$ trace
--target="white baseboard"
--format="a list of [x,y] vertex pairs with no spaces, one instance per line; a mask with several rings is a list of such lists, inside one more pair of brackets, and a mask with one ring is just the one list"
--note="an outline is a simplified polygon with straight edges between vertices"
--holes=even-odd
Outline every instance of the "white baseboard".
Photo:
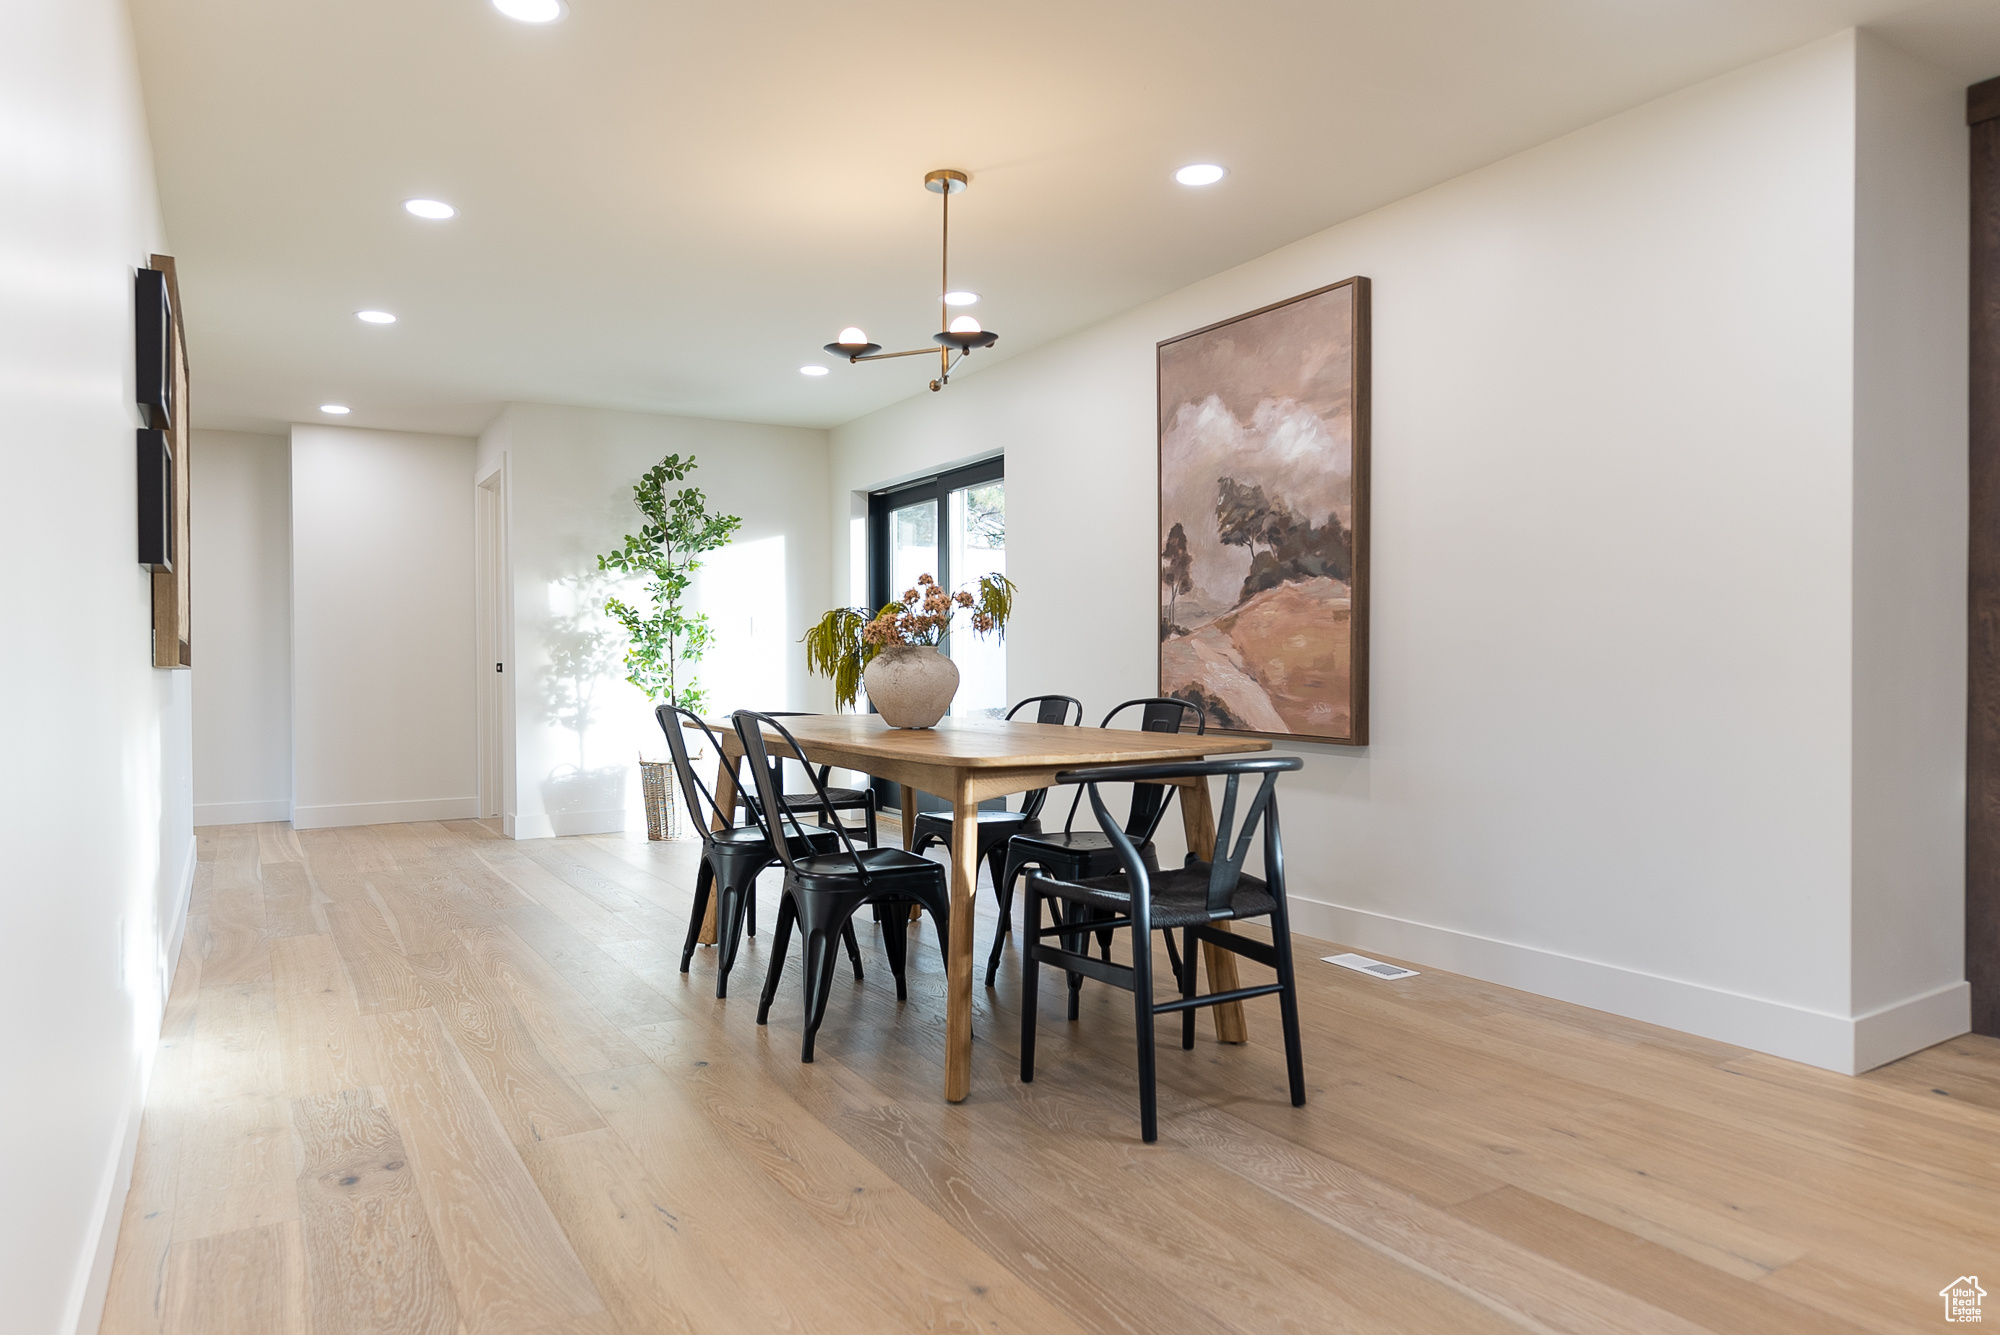
[[[154,1043],[140,1051],[134,1094],[125,1110],[106,1181],[100,1189],[97,1236],[79,1280],[73,1302],[75,1335],[96,1335],[102,1320],[123,1213],[131,1185],[142,1121],[158,1046],[157,1034]],[[176,969],[184,937],[197,859],[196,843],[190,839],[166,934],[160,990],[162,1009]]]
[[193,824],[198,827],[287,821],[291,819],[291,805],[288,799],[275,800],[195,804]]
[[503,829],[507,837],[513,839],[532,839],[623,832],[627,827],[628,813],[622,808],[579,812],[510,814],[503,818]]
[[476,795],[466,797],[292,807],[290,821],[296,829],[305,829],[477,818],[479,803]]
[[1836,1015],[1371,912],[1292,897],[1290,904],[1294,930],[1417,966],[1445,970],[1852,1075],[1969,1031],[1969,988],[1963,981],[1854,1017]]

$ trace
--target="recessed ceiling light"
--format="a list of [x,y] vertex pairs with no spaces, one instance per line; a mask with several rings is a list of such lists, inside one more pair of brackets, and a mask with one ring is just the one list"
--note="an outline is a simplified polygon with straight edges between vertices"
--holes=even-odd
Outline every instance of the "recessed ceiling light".
[[807,364],[799,368],[801,374],[813,377],[823,376],[829,374],[829,368],[822,365]]
[[1175,180],[1183,185],[1202,186],[1213,184],[1221,180],[1227,174],[1223,167],[1213,164],[1193,164],[1179,169],[1175,174]]
[[340,404],[329,403],[320,405],[319,411],[331,415],[346,415],[350,412],[350,408]]
[[454,207],[444,202],[430,199],[409,199],[404,202],[405,210],[416,217],[431,220],[443,220],[453,218],[457,211]]
[[951,306],[965,306],[976,304],[980,299],[979,294],[967,291],[954,291],[945,293],[943,297],[944,303]]
[[378,310],[363,310],[356,312],[357,318],[367,323],[384,325],[396,323],[397,317],[390,313]]
[[542,24],[554,21],[564,16],[568,9],[563,0],[494,0],[495,8],[505,16],[524,23]]

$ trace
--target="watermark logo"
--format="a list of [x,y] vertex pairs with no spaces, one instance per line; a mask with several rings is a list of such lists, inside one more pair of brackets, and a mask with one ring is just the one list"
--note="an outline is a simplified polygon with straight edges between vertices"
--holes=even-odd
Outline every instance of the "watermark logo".
[[1982,1322],[1981,1301],[1987,1294],[1980,1286],[1977,1276],[1961,1276],[1939,1292],[1945,1303],[1945,1321],[1956,1323]]

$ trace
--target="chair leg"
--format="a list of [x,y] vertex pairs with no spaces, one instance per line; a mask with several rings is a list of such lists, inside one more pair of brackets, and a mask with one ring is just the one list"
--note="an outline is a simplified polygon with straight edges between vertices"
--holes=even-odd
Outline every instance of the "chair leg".
[[1041,919],[1040,900],[1030,885],[1023,907],[1023,934],[1020,940],[1020,952],[1023,962],[1023,977],[1021,994],[1022,1028],[1020,1051],[1020,1078],[1024,1083],[1033,1081],[1034,1070],[1040,964],[1037,955]]
[[861,957],[850,917],[842,926],[842,940],[852,968],[855,981],[860,982],[864,977]]
[[777,921],[774,928],[770,962],[760,998],[756,1021],[759,1026],[767,1024],[769,1011],[780,983],[796,913],[795,901],[790,893],[782,893],[779,906]]
[[696,887],[689,926],[680,963],[679,972],[688,973],[692,956],[699,941],[700,932],[705,916],[714,878],[713,869],[705,856],[698,870]]
[[805,936],[805,1009],[801,1061],[809,1064],[813,1061],[816,1035],[824,1016],[829,995],[838,947],[837,935],[825,930],[823,926],[815,925]]
[[1304,1106],[1306,1095],[1299,1027],[1297,995],[1288,917],[1280,897],[1280,908],[1271,918],[1273,940],[1277,956],[1277,971],[1282,990],[1280,994],[1281,1022],[1285,1046],[1292,1107]]
[[[1184,954],[1172,961],[1181,984],[1181,992],[1184,1000],[1196,997],[1198,952],[1194,929],[1188,928],[1183,930]],[[1196,1011],[1192,1008],[1182,1011],[1182,1046],[1185,1051],[1194,1048]],[[1172,944],[1173,935],[1171,929],[1162,934],[1167,943],[1170,956],[1174,955]]]
[[747,888],[724,884],[717,901],[718,947],[715,996],[719,999],[727,998],[727,981],[737,956],[749,905],[754,899],[754,874]]
[[901,912],[891,912],[884,918],[883,943],[895,983],[898,1002],[907,1001],[905,970],[907,952],[907,940],[909,920],[906,914]]
[[870,849],[877,848],[877,810],[873,792],[870,790],[865,808],[865,842]]
[[1172,930],[1163,931],[1162,935],[1171,968],[1176,979],[1180,978],[1182,965],[1181,956],[1175,945]]
[[748,936],[755,938],[757,930],[757,883],[754,876],[745,887],[746,901],[746,929]]
[[1015,880],[1020,874],[1025,863],[1016,864],[1008,853],[1004,866],[1004,872],[994,878],[998,906],[999,929],[996,934],[987,965],[985,984],[989,989],[994,986],[1006,936],[1011,932]]
[[1140,940],[1141,930],[1135,924],[1133,946],[1133,971],[1138,1075],[1140,1099],[1142,1141],[1151,1143],[1157,1140],[1157,1100],[1155,1046],[1155,1017],[1152,992],[1151,940]]

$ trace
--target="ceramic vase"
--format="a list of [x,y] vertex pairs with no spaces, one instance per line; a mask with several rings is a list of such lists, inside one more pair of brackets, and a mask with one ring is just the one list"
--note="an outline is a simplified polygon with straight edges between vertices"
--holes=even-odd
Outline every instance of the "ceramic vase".
[[889,646],[880,650],[864,669],[863,678],[869,700],[890,727],[914,729],[932,728],[947,712],[960,682],[960,672],[950,658],[940,653],[934,645]]

